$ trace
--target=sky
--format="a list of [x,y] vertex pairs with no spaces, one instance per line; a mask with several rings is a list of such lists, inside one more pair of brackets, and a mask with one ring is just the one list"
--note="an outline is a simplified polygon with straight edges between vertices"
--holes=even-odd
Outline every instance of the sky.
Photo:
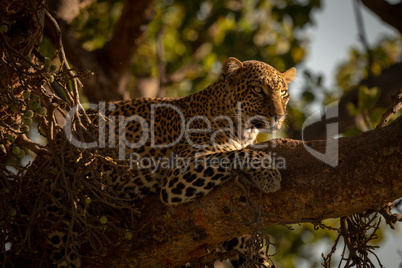
[[[363,47],[359,40],[357,26],[353,6],[353,0],[323,0],[324,8],[314,14],[316,25],[309,30],[311,41],[308,57],[304,64],[308,68],[316,73],[322,72],[325,76],[325,85],[333,85],[335,82],[335,70],[339,64],[347,59],[349,49],[353,46],[362,49]],[[393,268],[402,267],[402,227],[400,223],[396,230],[392,230],[386,226],[383,228],[385,236],[379,248],[376,252],[385,267]],[[397,31],[384,23],[373,13],[362,5],[363,20],[369,45],[374,46],[379,39],[385,35],[397,35]],[[296,80],[295,87],[301,87],[301,81]]]
[[[326,74],[326,78],[324,82],[328,85],[334,84],[335,70],[339,64],[347,59],[349,49],[353,46],[362,49],[364,48],[359,40],[358,31],[353,6],[353,0],[322,0],[324,8],[314,14],[316,25],[311,28],[308,32],[312,42],[311,42],[307,59],[304,63],[309,69]],[[365,30],[369,45],[374,46],[381,37],[385,35],[396,35],[398,31],[384,23],[373,13],[363,5],[361,5]]]

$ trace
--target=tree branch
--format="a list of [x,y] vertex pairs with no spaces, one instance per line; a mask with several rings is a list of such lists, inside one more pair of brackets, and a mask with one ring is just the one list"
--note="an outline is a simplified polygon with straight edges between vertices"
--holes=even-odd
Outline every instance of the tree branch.
[[364,25],[363,18],[360,6],[360,0],[354,0],[353,3],[355,14],[357,26],[359,34],[359,38],[364,48],[365,48],[368,59],[368,64],[367,62],[368,70],[368,77],[371,77],[372,75],[373,56],[372,52],[368,43],[367,37]]
[[[372,76],[361,81],[359,85],[367,86],[368,88],[377,87],[381,88],[381,94],[375,106],[378,107],[389,107],[392,94],[399,88],[402,86],[399,77],[402,72],[402,62],[399,62],[383,70],[382,74],[378,76]],[[351,90],[341,98],[337,107],[339,120],[339,132],[342,133],[349,127],[355,124],[355,116],[349,114],[347,107],[348,103],[353,103],[357,108],[358,100],[358,88],[356,88]],[[325,138],[326,125],[325,116],[324,114],[322,120],[308,126],[304,128],[304,140],[308,140],[321,139]],[[301,132],[294,132],[291,136],[297,139],[301,139]]]
[[[325,152],[326,141],[319,140],[308,142],[286,139],[279,139],[266,142],[268,148],[263,149],[272,155],[273,161],[286,160],[286,168],[282,170],[282,189],[274,194],[262,194],[261,204],[265,213],[286,221],[320,221],[324,219],[341,217],[377,208],[402,196],[402,117],[398,117],[391,125],[355,136],[339,139],[339,165],[334,169],[314,157],[304,148],[304,144],[318,151]],[[212,249],[221,242],[250,231],[250,226],[244,223],[253,220],[247,207],[244,194],[235,182],[231,181],[194,202],[175,206],[162,205],[157,195],[151,196],[137,204],[137,208],[142,212],[135,225],[137,229],[130,243],[119,245],[101,261],[91,265],[110,267],[166,267],[180,265],[207,254],[207,249]],[[263,224],[278,223],[274,217],[263,217]],[[251,191],[251,198],[258,203],[258,192]],[[83,256],[91,256],[88,248]]]
[[386,23],[392,26],[397,29],[401,34],[402,32],[402,21],[400,17],[400,14],[402,14],[402,3],[395,4],[391,4],[384,0],[361,0],[362,3],[373,12],[378,16]]
[[401,88],[398,89],[392,97],[392,104],[390,108],[384,113],[380,122],[377,126],[376,128],[382,127],[386,126],[389,121],[393,115],[402,109],[402,85]]

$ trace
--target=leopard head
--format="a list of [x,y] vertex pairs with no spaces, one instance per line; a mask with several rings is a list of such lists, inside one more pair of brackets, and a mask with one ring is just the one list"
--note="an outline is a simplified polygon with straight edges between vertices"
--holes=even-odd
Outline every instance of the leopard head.
[[[292,68],[282,73],[266,63],[258,61],[246,61],[242,62],[232,57],[226,60],[223,65],[223,77],[230,96],[227,96],[236,103],[236,109],[241,109],[241,120],[246,128],[256,128],[263,132],[271,132],[281,128],[286,114],[286,107],[289,100],[288,85],[296,76],[296,69]],[[238,108],[239,103],[241,103],[241,108]]]

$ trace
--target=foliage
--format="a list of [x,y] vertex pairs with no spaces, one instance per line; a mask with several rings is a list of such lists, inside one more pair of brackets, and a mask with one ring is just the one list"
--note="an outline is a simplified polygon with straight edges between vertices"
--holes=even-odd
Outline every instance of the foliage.
[[395,38],[385,37],[379,41],[377,45],[369,51],[362,51],[356,48],[351,48],[349,54],[348,60],[340,65],[336,73],[337,85],[332,92],[341,92],[346,93],[354,89],[358,89],[358,101],[356,104],[348,103],[347,108],[350,115],[357,116],[361,118],[356,125],[347,130],[344,134],[345,136],[354,135],[374,128],[379,121],[386,108],[376,104],[381,94],[381,89],[376,87],[370,88],[359,85],[362,80],[378,76],[388,67],[402,60],[402,36],[396,36]]
[[[381,74],[382,70],[402,60],[402,37],[401,36],[393,38],[386,37],[379,41],[377,45],[369,51],[362,51],[355,47],[350,49],[349,53],[348,60],[339,66],[336,76],[339,88],[343,91],[347,91],[353,88],[360,83],[360,81],[372,75],[377,76]],[[371,60],[371,65],[369,64]]]
[[123,1],[99,1],[95,4],[90,6],[86,9],[82,10],[78,18],[73,21],[71,26],[73,27],[84,48],[91,51],[97,49],[102,48],[106,41],[111,38],[112,30],[120,16],[123,5]]
[[[154,7],[154,17],[148,28],[146,39],[139,47],[135,57],[132,69],[132,75],[136,77],[150,76],[157,77],[161,75],[167,79],[163,82],[168,90],[168,96],[174,96],[185,95],[201,89],[217,78],[220,73],[221,62],[230,55],[243,60],[249,59],[262,60],[282,70],[292,67],[303,60],[306,54],[308,39],[302,30],[313,23],[312,12],[321,7],[320,0],[302,1],[262,1],[258,0],[248,1],[198,1],[197,2],[157,0]],[[111,32],[121,6],[121,1],[103,1],[88,8],[76,19],[72,25],[86,48],[91,50],[102,47],[103,43],[111,36]],[[165,74],[159,74],[158,62],[164,65]],[[159,44],[163,44],[163,52],[157,50]],[[105,10],[111,10],[110,15],[105,14]],[[185,79],[174,79],[178,76]]]
[[[306,223],[298,225],[290,225],[291,229],[279,225],[266,228],[271,237],[271,241],[277,248],[277,255],[274,256],[273,259],[278,267],[298,267],[302,263],[308,264],[308,267],[320,267],[321,260],[318,252],[322,251],[323,245],[328,244],[332,244],[336,238],[337,232],[332,230],[316,228],[313,224]],[[323,222],[330,226],[336,225],[338,220],[327,220]]]

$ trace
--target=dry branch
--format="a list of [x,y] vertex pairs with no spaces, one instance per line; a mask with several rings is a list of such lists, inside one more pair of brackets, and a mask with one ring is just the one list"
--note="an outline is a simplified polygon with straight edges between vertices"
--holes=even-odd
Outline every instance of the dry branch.
[[[303,141],[284,139],[279,139],[267,142],[269,152],[277,159],[282,156],[286,161],[286,169],[282,170],[282,189],[278,192],[262,196],[262,205],[265,213],[286,221],[320,221],[324,219],[341,217],[380,207],[402,196],[402,116],[389,126],[355,136],[339,139],[339,166],[332,168],[310,155],[303,146]],[[221,242],[250,231],[250,226],[244,223],[251,221],[250,211],[246,206],[244,194],[236,183],[232,181],[192,203],[169,207],[162,204],[156,195],[142,200],[137,206],[142,213],[136,224],[137,230],[130,243],[119,245],[104,258],[102,263],[93,264],[94,267],[166,267],[179,265],[202,256]],[[318,140],[304,143],[318,151],[325,152],[326,141]],[[272,217],[264,217],[264,224],[279,223]],[[251,195],[254,202],[258,202],[258,193],[253,191]],[[90,256],[90,249],[83,255]]]
[[384,113],[380,122],[376,128],[383,127],[388,123],[392,116],[400,110],[402,109],[402,87],[392,95],[392,104],[390,108]]

